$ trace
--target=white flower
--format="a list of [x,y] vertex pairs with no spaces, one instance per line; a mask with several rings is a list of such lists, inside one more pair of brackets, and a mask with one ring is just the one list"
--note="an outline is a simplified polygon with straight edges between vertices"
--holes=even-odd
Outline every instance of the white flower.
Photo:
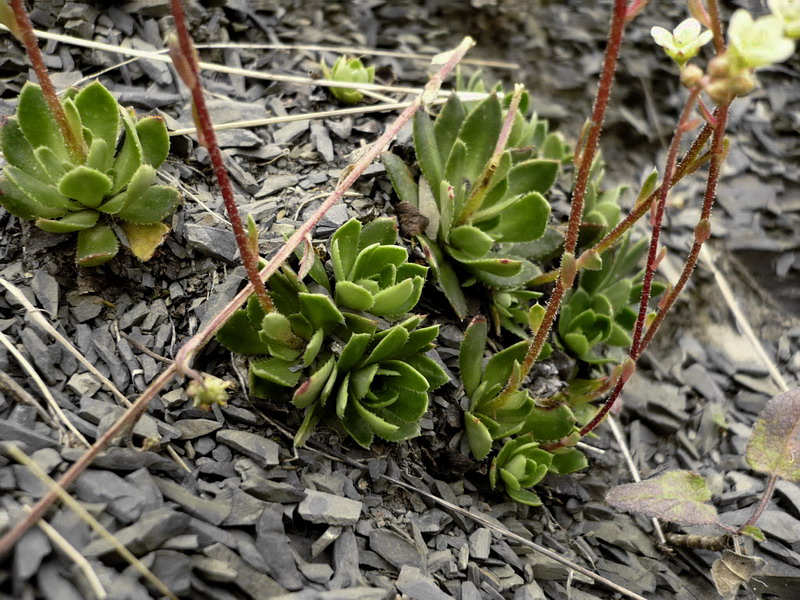
[[703,31],[700,22],[693,18],[688,18],[678,25],[671,33],[662,27],[655,26],[651,30],[651,34],[655,42],[664,48],[667,55],[682,67],[685,63],[696,55],[701,47],[709,42],[714,34],[709,30]]
[[785,33],[788,37],[796,39],[800,37],[800,0],[768,0],[768,5],[771,12],[783,21]]
[[795,43],[784,35],[784,23],[778,16],[770,15],[753,20],[752,16],[744,9],[739,9],[732,15],[728,29],[728,37],[731,50],[739,60],[742,66],[749,68],[757,68],[786,60],[794,53]]

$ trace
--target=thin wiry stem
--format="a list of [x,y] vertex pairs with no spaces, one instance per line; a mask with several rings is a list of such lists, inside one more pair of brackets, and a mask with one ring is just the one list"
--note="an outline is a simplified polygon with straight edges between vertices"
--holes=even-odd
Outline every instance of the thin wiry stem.
[[265,312],[270,313],[275,309],[271,298],[258,274],[258,257],[248,242],[248,238],[237,207],[231,182],[216,137],[209,112],[205,101],[196,52],[187,27],[181,0],[172,0],[172,10],[180,51],[180,60],[188,69],[190,73],[184,73],[179,67],[177,70],[191,91],[196,117],[196,124],[201,134],[200,139],[209,152],[214,172],[217,179],[226,209],[249,281],[254,287],[255,293]]
[[[582,155],[582,159],[573,190],[569,220],[565,242],[565,248],[562,260],[562,273],[568,260],[574,265],[574,254],[581,222],[586,191],[591,167],[599,145],[599,140],[612,87],[626,20],[627,0],[615,0],[601,75],[594,103],[591,120]],[[521,376],[515,380],[513,372],[499,397],[501,400],[510,397],[516,390],[515,381],[522,381],[531,370],[542,349],[559,310],[565,292],[572,284],[565,286],[562,275],[557,281],[548,303],[544,316],[521,365]]]

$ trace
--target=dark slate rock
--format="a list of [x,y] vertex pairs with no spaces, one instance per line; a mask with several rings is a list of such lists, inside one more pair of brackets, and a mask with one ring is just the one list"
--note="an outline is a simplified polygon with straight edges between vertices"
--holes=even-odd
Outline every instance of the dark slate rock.
[[288,503],[294,503],[302,501],[306,496],[306,492],[298,487],[282,482],[269,480],[257,475],[251,475],[241,483],[241,489],[259,499],[271,502]]
[[[145,467],[152,471],[163,472],[176,477],[183,477],[186,473],[182,468],[169,458],[163,457],[153,452],[144,452],[122,447],[111,447],[97,456],[93,461],[93,467],[123,471],[134,471]],[[74,462],[86,451],[81,448],[62,448],[61,455],[67,461]]]
[[489,557],[492,538],[491,531],[487,528],[478,528],[469,536],[469,544],[470,556],[475,559],[485,559]]
[[226,563],[224,561],[194,554],[191,558],[195,572],[201,575],[206,579],[210,581],[221,582],[233,582],[236,576],[236,571]]
[[284,189],[288,187],[296,185],[300,180],[298,176],[293,174],[282,174],[280,175],[275,175],[267,176],[262,186],[255,195],[256,198],[262,198]]
[[47,600],[82,600],[86,597],[79,592],[71,582],[61,575],[61,567],[55,562],[49,562],[42,565],[37,574],[37,582],[39,590],[43,597]]
[[776,482],[775,489],[778,496],[782,498],[782,503],[788,507],[790,513],[796,517],[800,516],[800,487],[795,483],[780,479]]
[[273,578],[286,589],[294,591],[302,589],[304,585],[304,581],[298,569],[291,550],[291,545],[288,537],[282,533],[257,528],[256,546],[259,550]]
[[7,441],[19,441],[24,443],[28,447],[29,451],[34,450],[57,447],[58,443],[52,438],[35,432],[28,428],[4,419],[0,419],[0,440]]
[[197,518],[191,518],[187,527],[187,534],[197,535],[201,548],[217,542],[225,545],[232,549],[238,548],[238,537],[232,532],[210,524]]
[[[184,533],[190,519],[189,515],[177,512],[170,508],[164,507],[143,514],[141,518],[135,523],[114,533],[116,538],[135,555],[141,556],[157,548],[165,541],[177,535]],[[104,540],[99,539],[92,542],[81,550],[85,557],[101,557],[105,560],[118,560],[116,552],[110,544]]]
[[118,325],[121,330],[126,331],[132,327],[132,326],[140,324],[150,312],[149,304],[144,301],[141,301],[128,310],[119,318]]
[[80,475],[74,484],[76,496],[85,501],[95,503],[106,503],[108,511],[122,523],[130,523],[139,518],[144,509],[145,497],[144,493],[138,488],[112,472],[103,470],[89,469]]
[[415,515],[410,518],[416,523],[422,533],[438,533],[447,525],[452,522],[452,518],[442,510],[437,508],[433,508],[424,512],[422,515]]
[[276,144],[283,145],[288,144],[307,130],[308,130],[310,121],[308,120],[291,121],[280,128],[273,135],[273,139]]
[[34,293],[44,311],[54,318],[58,316],[59,298],[59,287],[55,278],[44,271],[36,271],[31,281],[31,289]]
[[46,535],[39,528],[32,528],[27,531],[19,540],[14,548],[14,556],[12,568],[15,579],[21,582],[26,581],[37,572],[44,558],[50,554],[51,550],[51,545]]
[[237,554],[222,544],[216,543],[204,549],[204,554],[208,557],[222,561],[229,565],[236,573],[235,584],[244,592],[255,600],[274,597],[286,593],[287,590],[270,577],[256,570],[246,562]]
[[539,584],[534,581],[516,589],[513,600],[546,600],[545,594]]
[[15,480],[20,490],[37,499],[43,497],[48,491],[46,484],[38,477],[31,472],[28,468],[22,465],[12,465],[11,467],[14,473]]
[[185,228],[186,248],[193,250],[197,250],[202,253],[227,262],[231,264],[235,263],[238,252],[238,249],[233,232],[225,229],[195,224],[187,224]]
[[37,332],[31,327],[26,327],[20,332],[20,337],[30,360],[37,365],[35,366],[45,381],[52,386],[64,378],[57,366],[61,358],[61,348],[57,344],[49,345],[42,340]]
[[188,489],[182,485],[157,477],[154,481],[164,497],[178,504],[189,514],[215,525],[221,525],[231,512],[231,502],[220,499],[207,499],[196,496]]
[[30,455],[31,459],[35,462],[48,474],[52,474],[55,469],[63,462],[61,457],[57,450],[50,448],[44,448],[34,452]]
[[684,381],[711,402],[719,402],[723,401],[725,396],[720,388],[711,376],[707,369],[697,362],[683,371],[682,376]]
[[197,438],[214,432],[221,428],[222,424],[216,421],[207,419],[182,419],[173,424],[180,430],[181,434],[179,439],[184,440]]
[[402,536],[392,531],[385,529],[375,529],[369,533],[369,547],[380,556],[396,568],[400,570],[403,566],[408,565],[420,568],[423,566],[425,557],[421,553],[417,546]]
[[279,465],[279,445],[275,442],[253,433],[243,431],[231,430],[225,430],[217,431],[216,438],[217,442],[223,443],[254,460],[258,464],[262,467]]
[[461,582],[461,600],[482,600],[482,596],[479,589],[470,581],[466,580]]
[[163,505],[163,497],[154,480],[147,469],[139,469],[125,476],[125,480],[135,486],[141,493],[144,497],[144,501],[142,504],[143,510],[147,511],[156,509]]
[[157,550],[152,554],[153,562],[150,568],[154,575],[158,578],[174,593],[179,596],[183,597],[191,592],[191,576],[193,564],[192,559],[184,554],[173,550]]
[[401,569],[400,574],[396,583],[397,589],[413,600],[448,600],[454,597],[442,591],[433,579],[423,574],[418,567],[407,565]]
[[333,565],[335,574],[329,585],[330,589],[344,588],[357,586],[363,584],[363,579],[359,567],[359,551],[355,535],[351,527],[346,527],[341,533],[334,543],[333,554]]
[[231,486],[226,487],[218,494],[217,499],[223,500],[230,504],[231,508],[230,512],[221,525],[232,527],[239,526],[247,526],[256,524],[264,511],[267,503],[252,496],[246,493],[237,487]]
[[304,519],[312,523],[321,523],[342,526],[353,525],[359,520],[363,504],[361,502],[330,494],[309,489],[306,496],[300,503],[298,507],[298,514]]

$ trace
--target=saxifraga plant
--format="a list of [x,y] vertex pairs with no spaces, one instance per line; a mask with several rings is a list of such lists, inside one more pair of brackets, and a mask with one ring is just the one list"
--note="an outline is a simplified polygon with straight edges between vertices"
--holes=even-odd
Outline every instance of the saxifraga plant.
[[267,314],[252,297],[246,309],[238,311],[218,333],[216,338],[231,351],[265,357],[250,360],[250,386],[252,395],[264,398],[284,397],[293,388],[292,403],[305,411],[305,418],[295,438],[295,445],[303,445],[319,421],[326,415],[333,416],[357,443],[368,449],[376,435],[389,441],[400,441],[419,435],[419,418],[428,410],[429,392],[449,380],[441,366],[426,353],[433,348],[439,325],[420,327],[425,317],[407,314],[418,304],[428,267],[408,262],[407,250],[395,244],[398,232],[393,219],[382,218],[363,226],[353,218],[336,231],[330,241],[330,256],[333,273],[332,280],[317,257],[307,263],[312,282],[307,285],[287,265],[267,281],[276,310]]
[[503,326],[524,336],[517,323],[524,320],[531,301],[541,294],[525,289],[526,284],[541,272],[533,261],[558,249],[562,239],[555,231],[548,229],[550,206],[543,196],[555,181],[566,154],[563,141],[555,134],[548,134],[546,123],[533,116],[526,119],[528,97],[520,89],[502,99],[494,92],[478,103],[464,103],[453,93],[434,120],[426,113],[418,112],[414,120],[414,146],[422,176],[417,179],[407,164],[395,154],[387,152],[381,156],[399,200],[428,218],[428,227],[417,236],[437,280],[457,316],[464,319],[468,313],[464,287],[482,285],[492,295],[489,304],[495,329]]
[[[339,56],[330,69],[323,59],[321,65],[324,77],[333,81],[351,83],[366,83],[370,84],[374,82],[375,70],[374,66],[365,67],[359,58],[348,59],[344,56]],[[356,104],[362,100],[364,95],[361,91],[351,88],[329,87],[331,94],[340,101],[346,104]]]
[[173,211],[180,199],[178,191],[172,187],[156,185],[156,170],[166,159],[169,149],[169,139],[163,119],[153,116],[137,119],[132,112],[120,106],[102,83],[94,82],[81,90],[69,89],[61,101],[71,133],[81,144],[77,153],[71,151],[46,101],[41,86],[27,82],[21,92],[16,116],[6,120],[0,131],[0,148],[7,162],[0,184],[0,204],[13,215],[23,219],[35,219],[36,226],[51,233],[78,233],[76,263],[82,266],[97,266],[113,258],[118,253],[118,241],[112,225],[118,222],[134,254],[141,260],[149,260],[170,229],[161,221]]

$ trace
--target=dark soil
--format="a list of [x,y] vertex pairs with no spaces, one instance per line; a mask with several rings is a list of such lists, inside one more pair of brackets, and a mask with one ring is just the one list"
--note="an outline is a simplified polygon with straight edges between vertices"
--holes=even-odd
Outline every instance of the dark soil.
[[[609,487],[632,479],[608,426],[591,440],[590,469],[575,476],[547,478],[537,490],[545,501],[541,509],[518,505],[488,486],[487,466],[464,453],[456,362],[462,325],[443,309],[443,297],[431,287],[420,308],[442,326],[439,354],[455,377],[435,394],[420,438],[396,445],[377,443],[366,452],[333,428],[320,427],[310,448],[294,450],[290,441],[301,416],[287,404],[247,398],[243,362],[212,342],[195,360],[196,368],[239,383],[228,407],[208,413],[194,409],[177,382],[154,401],[132,436],[101,456],[70,491],[180,597],[226,599],[507,599],[618,598],[622,596],[507,536],[505,530],[539,544],[646,598],[715,598],[708,568],[718,553],[661,546],[648,519],[616,512],[602,501]],[[177,136],[163,173],[181,184],[186,200],[172,220],[173,234],[151,262],[137,263],[126,250],[105,267],[77,270],[71,243],[0,211],[0,277],[16,285],[129,399],[141,392],[177,352],[243,285],[244,275],[205,151],[187,136]],[[524,2],[517,0],[354,2],[232,0],[189,4],[195,41],[330,44],[420,52],[448,50],[469,33],[479,42],[470,56],[518,62],[520,70],[485,70],[487,79],[526,83],[537,111],[574,141],[589,110],[602,55],[610,2]],[[746,519],[765,483],[744,461],[745,444],[757,413],[777,387],[739,330],[711,272],[703,265],[623,395],[623,408],[617,418],[642,478],[676,467],[704,474],[724,522],[737,525]],[[797,116],[800,110],[797,56],[759,76],[764,88],[737,102],[731,121],[731,149],[721,182],[710,250],[769,356],[792,387],[800,374],[800,290]],[[374,140],[392,116],[372,113],[227,132],[220,135],[242,209],[257,218],[265,257],[320,205],[357,149]],[[685,16],[683,3],[654,3],[630,26],[603,143],[609,182],[635,182],[661,162],[682,97],[674,71],[649,38],[651,25],[673,26]],[[90,443],[122,412],[114,399],[0,287],[0,331],[33,364],[61,408]],[[164,114],[171,128],[192,126],[187,96],[166,66],[141,60],[119,66],[124,57],[50,41],[43,44],[58,88],[111,67],[99,80],[136,111]],[[169,24],[168,2],[136,0],[123,4],[40,1],[31,15],[37,28],[117,44],[132,40],[160,49]],[[760,523],[768,541],[744,544],[767,565],[738,597],[800,598],[800,487],[783,481]],[[0,565],[0,598],[94,598],[84,572],[38,528],[32,528]],[[0,385],[0,440],[22,440],[33,458],[56,479],[80,454],[80,446],[45,423],[26,399],[45,405],[40,390],[6,347],[0,344],[0,370],[23,389],[22,394]],[[324,89],[208,72],[205,79],[216,122],[339,108]],[[46,519],[88,562],[110,598],[140,599],[158,596],[67,508],[54,508]],[[393,214],[393,192],[381,166],[374,165],[315,231],[320,245],[348,218]],[[319,73],[319,51],[203,50],[203,60],[283,74]],[[675,190],[666,232],[667,265],[680,270],[698,216],[702,182],[693,179]],[[0,534],[24,515],[21,506],[43,496],[44,488],[26,469],[0,456]],[[15,95],[31,74],[17,43],[3,35],[0,69],[0,114],[13,114]],[[426,80],[424,63],[376,56],[379,78],[419,86]],[[540,364],[533,384],[552,391],[560,385],[558,362]],[[407,129],[398,139],[397,149],[410,155]],[[436,503],[442,498],[463,511]]]

